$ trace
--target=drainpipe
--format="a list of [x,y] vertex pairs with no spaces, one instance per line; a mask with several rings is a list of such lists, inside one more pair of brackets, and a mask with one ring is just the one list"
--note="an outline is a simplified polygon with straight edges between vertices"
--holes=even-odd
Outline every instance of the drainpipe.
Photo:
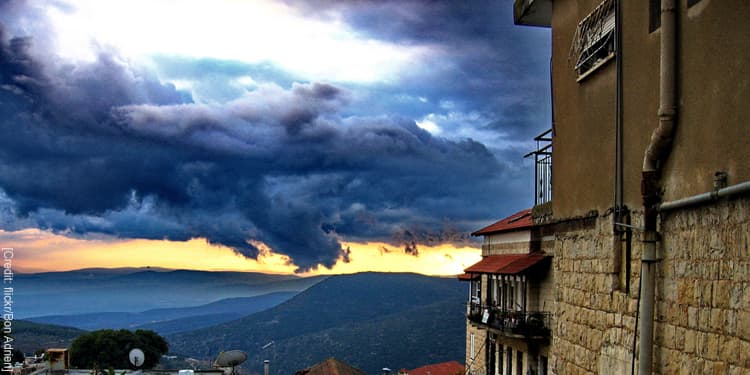
[[624,223],[623,216],[623,163],[622,140],[622,107],[623,103],[622,88],[622,62],[623,58],[622,45],[622,41],[621,0],[615,0],[615,39],[614,44],[616,60],[616,99],[615,140],[615,163],[614,168],[613,211],[613,242],[612,247],[615,258],[615,266],[618,271],[627,266],[623,263],[622,250],[622,240],[624,232],[617,223]]
[[660,72],[660,90],[659,125],[654,131],[644,155],[641,186],[644,209],[644,223],[641,280],[641,317],[639,375],[651,375],[653,358],[653,340],[656,264],[658,260],[656,254],[656,245],[659,235],[657,231],[657,208],[661,199],[660,184],[660,170],[670,151],[675,126],[676,100],[676,0],[661,0]]

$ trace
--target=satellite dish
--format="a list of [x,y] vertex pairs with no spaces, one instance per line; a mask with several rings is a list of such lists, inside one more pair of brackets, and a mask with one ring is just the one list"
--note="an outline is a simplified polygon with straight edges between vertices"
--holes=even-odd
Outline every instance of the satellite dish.
[[247,353],[240,350],[229,350],[231,351],[221,352],[215,360],[215,366],[220,367],[233,367],[237,366],[241,364],[247,360]]
[[137,348],[133,348],[129,353],[129,359],[131,364],[132,364],[136,367],[138,367],[142,366],[145,360],[145,355],[144,353],[141,349]]

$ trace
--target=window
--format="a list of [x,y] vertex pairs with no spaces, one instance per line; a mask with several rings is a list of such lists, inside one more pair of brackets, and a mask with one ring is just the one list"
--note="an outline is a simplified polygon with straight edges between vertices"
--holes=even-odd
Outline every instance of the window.
[[490,280],[491,284],[491,288],[492,302],[494,305],[498,305],[500,294],[500,292],[498,286],[499,281],[497,277],[497,276],[492,275]]
[[523,374],[523,352],[519,351],[517,351],[516,366],[516,374]]
[[477,278],[477,279],[471,281],[471,302],[475,304],[481,304],[481,278]]
[[659,28],[661,24],[661,0],[649,0],[649,32],[652,32]]
[[506,374],[510,375],[511,373],[512,375],[512,352],[513,352],[512,348],[508,347],[507,346],[506,353],[507,353],[506,358]]
[[504,347],[502,344],[498,345],[498,350],[496,355],[497,359],[496,365],[495,372],[496,375],[502,375],[503,371],[503,351]]
[[547,357],[542,355],[539,359],[539,374],[542,375],[547,375],[548,373],[547,369],[548,365],[548,361]]
[[579,23],[574,36],[569,58],[575,62],[574,70],[579,74],[579,81],[600,66],[614,57],[615,5],[615,0],[605,0],[600,4],[588,15]]

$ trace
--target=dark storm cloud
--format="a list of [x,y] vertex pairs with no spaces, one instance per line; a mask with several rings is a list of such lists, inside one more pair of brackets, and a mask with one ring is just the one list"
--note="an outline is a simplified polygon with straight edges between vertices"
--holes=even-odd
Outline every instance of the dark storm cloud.
[[[477,125],[496,132],[499,139],[529,143],[530,138],[550,126],[549,73],[549,33],[546,29],[513,25],[513,7],[511,2],[485,0],[473,1],[430,1],[416,0],[394,1],[364,0],[339,1],[329,0],[287,1],[305,14],[312,14],[318,17],[341,19],[357,31],[370,37],[403,45],[427,46],[436,53],[428,68],[401,76],[397,87],[375,87],[363,88],[382,99],[373,105],[370,100],[360,111],[398,110],[417,118],[428,113],[475,112],[482,116],[485,122]],[[445,124],[448,133],[461,124]],[[449,104],[450,108],[434,108],[440,102]],[[420,102],[419,98],[428,99],[432,104]]]
[[341,117],[338,113],[347,101],[347,92],[335,86],[317,83],[293,85],[289,90],[270,84],[229,103],[213,105],[181,102],[183,97],[174,87],[131,68],[111,53],[101,52],[95,63],[69,66],[36,60],[27,52],[32,40],[3,38],[0,101],[0,186],[4,190],[3,224],[6,230],[33,226],[75,236],[102,233],[123,237],[183,240],[203,236],[213,243],[226,245],[247,256],[256,257],[259,251],[247,240],[259,240],[288,256],[303,269],[349,259],[350,252],[341,247],[338,236],[399,242],[398,233],[408,226],[439,227],[447,216],[467,223],[485,217],[492,210],[467,206],[466,199],[485,199],[500,190],[499,164],[481,144],[469,140],[455,142],[433,137],[409,120],[389,117]]
[[[520,173],[511,162],[500,160],[483,144],[471,139],[453,140],[434,136],[417,126],[412,116],[381,115],[390,111],[364,111],[351,88],[325,83],[299,83],[277,84],[258,79],[258,86],[225,103],[193,103],[189,95],[132,66],[112,51],[101,50],[94,63],[65,63],[34,48],[38,39],[12,37],[0,28],[0,225],[9,230],[36,227],[76,237],[100,233],[121,237],[180,240],[202,237],[212,243],[225,245],[250,258],[260,254],[253,241],[264,242],[277,252],[288,255],[301,270],[332,265],[339,259],[350,260],[351,253],[340,241],[383,241],[416,256],[421,244],[467,243],[466,233],[505,212],[523,208],[527,202],[512,200],[527,193],[517,181],[527,179],[527,172]],[[397,9],[389,3],[371,8],[371,3],[362,2],[343,8],[352,23],[375,34],[406,43],[424,38],[432,43],[452,44],[473,31],[485,35],[487,26],[460,23],[447,17],[451,6],[438,4],[435,10],[414,1],[393,19],[392,30],[379,24]],[[410,78],[414,93],[476,102],[482,108],[519,99],[490,93],[495,66],[482,67],[470,57],[489,55],[481,42],[470,42],[465,52],[445,61],[447,71],[487,70],[474,79],[471,71],[428,84],[421,75]],[[192,72],[172,69],[173,76],[211,73],[211,64],[219,64],[212,74],[234,77],[249,74],[241,64],[224,65],[206,60]],[[440,20],[447,22],[445,31],[433,30]],[[453,85],[453,91],[435,86]],[[368,17],[370,8],[381,12]]]

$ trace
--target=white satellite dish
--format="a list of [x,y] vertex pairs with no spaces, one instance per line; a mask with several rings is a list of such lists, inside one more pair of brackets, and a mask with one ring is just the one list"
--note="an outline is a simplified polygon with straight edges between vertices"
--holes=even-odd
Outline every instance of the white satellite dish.
[[231,351],[221,352],[215,360],[215,366],[220,367],[233,367],[241,364],[247,360],[247,353],[239,350],[229,350]]
[[141,349],[137,348],[133,348],[129,353],[129,359],[131,364],[132,364],[136,367],[138,367],[142,366],[145,360],[145,355],[144,353]]

